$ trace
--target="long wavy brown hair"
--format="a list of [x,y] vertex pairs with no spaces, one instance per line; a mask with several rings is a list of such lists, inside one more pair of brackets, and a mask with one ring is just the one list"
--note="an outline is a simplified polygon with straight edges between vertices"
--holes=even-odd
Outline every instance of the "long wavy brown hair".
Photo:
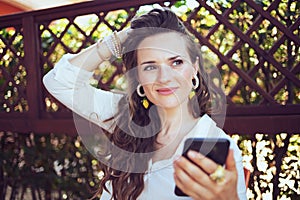
[[[127,156],[128,154],[118,151],[107,149],[105,155],[109,159],[111,163],[122,163],[122,167],[127,170],[120,171],[109,166],[104,166],[104,176],[101,181],[100,186],[95,196],[101,194],[104,188],[108,192],[106,183],[110,182],[112,189],[112,199],[119,200],[135,200],[142,192],[144,188],[144,176],[148,168],[148,163],[152,156],[151,152],[155,152],[155,147],[157,143],[157,134],[161,129],[161,123],[155,105],[150,103],[150,108],[146,109],[141,104],[141,97],[137,94],[136,89],[138,85],[137,74],[132,76],[127,76],[128,86],[127,94],[120,101],[118,107],[119,111],[114,118],[109,120],[114,120],[116,126],[112,134],[106,133],[111,143],[120,148],[129,152],[137,153],[141,158]],[[186,48],[189,54],[192,63],[196,63],[197,57],[200,58],[199,70],[197,74],[200,81],[200,85],[196,90],[196,95],[190,100],[189,107],[191,112],[195,118],[199,117],[206,113],[210,114],[210,104],[213,91],[210,87],[208,75],[205,71],[201,61],[201,56],[199,51],[199,47],[194,41],[191,35],[186,29],[181,20],[168,8],[154,9],[146,14],[134,18],[131,22],[132,31],[123,45],[125,48],[125,52],[123,55],[123,61],[126,71],[132,70],[137,64],[137,48],[141,41],[150,36],[161,33],[165,33],[174,31],[186,40]],[[135,127],[136,125],[143,127],[148,126],[143,132],[143,137],[135,137],[141,134]],[[137,166],[144,172],[134,173]],[[140,28],[148,28],[144,30]]]

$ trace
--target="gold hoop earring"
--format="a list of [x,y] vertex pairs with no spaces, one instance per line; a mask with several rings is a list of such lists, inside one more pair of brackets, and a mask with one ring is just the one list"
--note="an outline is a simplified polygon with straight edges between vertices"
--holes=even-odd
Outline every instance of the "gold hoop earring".
[[149,105],[149,102],[146,97],[146,94],[141,92],[142,91],[140,91],[142,86],[140,83],[137,87],[136,91],[137,93],[140,97],[144,97],[141,102],[144,108],[147,109],[148,109]]
[[192,80],[192,85],[193,85],[192,89],[189,95],[189,99],[191,99],[196,95],[196,91],[195,91],[199,86],[200,82],[198,77],[196,73],[193,77],[193,78],[195,82],[195,83],[194,85]]
[[195,81],[195,85],[194,86],[192,81],[193,88],[194,90],[198,88],[200,83],[199,79],[196,73],[193,77]]
[[136,89],[137,94],[141,97],[145,97],[146,96],[144,92],[143,94],[140,90],[142,86],[143,85],[139,84],[138,85]]

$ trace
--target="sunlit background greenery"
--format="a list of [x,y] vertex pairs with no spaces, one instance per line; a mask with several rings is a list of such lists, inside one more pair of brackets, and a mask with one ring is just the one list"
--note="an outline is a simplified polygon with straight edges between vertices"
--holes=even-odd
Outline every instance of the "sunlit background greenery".
[[[33,133],[21,134],[10,132],[0,132],[1,151],[0,167],[0,183],[7,199],[23,199],[36,197],[36,199],[52,196],[52,199],[85,199],[91,196],[102,176],[101,167],[85,148],[79,137],[71,137],[63,133],[52,133],[48,135],[41,135]],[[247,192],[249,199],[272,199],[272,179],[276,173],[275,155],[283,157],[279,179],[280,195],[277,199],[298,199],[300,194],[299,186],[300,174],[300,140],[299,133],[290,134],[284,133],[270,135],[259,133],[252,135],[240,135],[232,133],[233,138],[241,148],[243,153],[245,166],[252,172],[252,181]],[[67,46],[74,54],[98,40],[112,33],[111,26],[119,29],[128,17],[128,12],[122,9],[110,12],[103,18],[108,22],[98,24],[99,18],[96,14],[75,17],[74,24],[68,18],[60,19],[44,24],[40,24],[42,54],[49,59],[43,62],[43,74],[47,73],[60,58],[68,51]],[[1,56],[0,66],[13,75],[14,82],[6,83],[4,71],[0,71],[0,86],[4,100],[0,102],[0,111],[8,113],[15,112],[27,112],[29,108],[24,93],[17,88],[26,88],[26,69],[20,62],[19,57],[24,57],[24,50],[23,37],[19,30],[13,27],[0,30],[1,37],[10,40],[15,51],[8,50],[4,51],[6,44],[0,38]],[[97,69],[91,84],[97,87],[107,83],[114,76],[109,86],[110,89],[124,90],[127,86],[122,74],[113,76],[117,69],[115,63],[111,64],[105,63]],[[250,37],[266,51],[271,49],[273,45],[282,34],[278,29],[267,20],[264,20],[256,31],[252,32]],[[243,2],[229,16],[230,21],[244,33],[248,30],[257,14],[253,9]],[[226,55],[239,38],[222,24],[215,33],[210,36],[210,41],[222,54]],[[248,45],[244,45],[232,54],[232,60],[238,68],[247,71],[251,69],[259,62],[259,58],[254,49]],[[270,85],[276,85],[283,76],[276,68],[266,61],[263,65],[271,74],[260,69],[258,73],[254,74],[253,78],[260,87],[268,92]],[[201,35],[206,36],[211,28],[218,23],[214,15],[202,7],[190,23]],[[294,22],[299,16],[299,1],[281,1],[278,11],[272,11],[271,14],[285,24],[290,21]],[[231,96],[232,100],[235,104],[258,104],[263,98],[259,93],[248,86],[244,86]],[[287,42],[274,51],[274,58],[288,68],[288,51],[292,51],[294,63],[300,63],[299,47]],[[219,66],[223,81],[225,92],[228,96],[230,91],[238,82],[241,78],[225,64]],[[300,104],[300,89],[294,86],[292,93],[288,93],[286,88],[282,88],[279,93],[275,95],[275,100],[282,105],[289,103]],[[198,6],[197,1],[179,1],[171,7],[185,22],[188,18],[189,13]],[[207,69],[220,63],[218,56],[205,46],[201,47]],[[215,1],[207,1],[219,14],[232,6],[232,1],[219,0]],[[58,112],[61,108],[56,101],[49,97],[45,97],[45,107],[48,112]],[[138,11],[138,15],[160,5],[156,4],[149,6],[142,6]],[[271,1],[265,0],[257,2],[263,9],[267,9]],[[92,39],[86,46],[81,46],[86,39],[82,31]],[[61,38],[62,43],[56,44],[53,37]],[[96,31],[92,31],[96,25]],[[290,44],[293,48],[287,48]]]

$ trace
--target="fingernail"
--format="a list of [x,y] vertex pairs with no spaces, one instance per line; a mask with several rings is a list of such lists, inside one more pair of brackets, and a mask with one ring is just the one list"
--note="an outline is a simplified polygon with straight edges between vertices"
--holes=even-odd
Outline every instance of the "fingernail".
[[180,163],[180,157],[174,160],[173,159],[173,163],[176,165],[179,161]]
[[188,151],[188,156],[191,158],[196,158],[197,157],[197,153],[194,151]]

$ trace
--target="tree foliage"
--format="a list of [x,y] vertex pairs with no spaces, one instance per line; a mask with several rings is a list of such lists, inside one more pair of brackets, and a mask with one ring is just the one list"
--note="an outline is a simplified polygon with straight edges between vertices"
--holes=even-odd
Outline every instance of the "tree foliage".
[[[44,196],[48,199],[85,199],[90,197],[92,190],[96,189],[101,173],[101,167],[83,146],[79,138],[73,138],[63,134],[38,135],[33,133],[21,134],[10,132],[0,132],[0,186],[4,192],[0,193],[0,200],[7,196],[11,199],[21,199],[28,194],[33,199],[44,199],[39,196]],[[233,135],[243,152],[245,164],[252,170],[252,177],[248,192],[250,199],[268,198],[274,186],[274,177],[278,163],[281,170],[278,176],[280,192],[278,199],[285,198],[293,199],[300,194],[299,187],[299,168],[300,144],[299,135],[278,134],[268,135],[258,133],[252,136]],[[223,55],[228,56],[233,64],[240,70],[251,73],[251,79],[266,92],[270,92],[285,77],[273,64],[269,62],[251,45],[244,42],[233,51],[236,44],[243,39],[223,24],[219,24],[217,17],[204,7],[199,6],[198,1],[176,1],[170,8],[201,35],[208,38],[211,45]],[[39,24],[41,58],[41,75],[46,74],[65,53],[76,53],[117,30],[128,25],[126,20],[130,17],[134,9],[127,10],[121,9],[105,13],[101,13],[65,18]],[[22,31],[21,27],[7,27],[0,30],[0,68],[0,113],[18,113],[29,112],[28,103],[26,97],[27,71],[24,65],[24,47]],[[276,46],[283,36],[284,32],[264,17],[253,31],[249,31],[259,17],[258,12],[250,6],[244,0],[227,15],[228,22],[234,26],[267,54],[273,56],[274,60],[290,71],[300,63],[300,48],[291,39],[285,39],[280,45]],[[244,80],[209,47],[202,44],[201,50],[203,54],[205,67],[209,69],[213,66],[217,66],[221,74],[225,92],[230,98],[233,103],[242,105],[259,104],[265,99],[261,93],[248,85],[244,84]],[[124,90],[126,86],[126,81],[122,73],[120,60],[110,64],[105,63],[97,69],[90,83],[96,87],[104,87],[111,89]],[[273,0],[255,0],[256,4],[285,26],[289,27],[300,18],[300,2],[288,0],[279,2],[276,9],[268,10]],[[279,104],[300,104],[300,90],[288,80],[276,93],[272,94]],[[218,14],[224,14],[234,5],[235,1],[231,0],[207,0],[207,4]],[[59,103],[49,96],[45,96],[43,101],[45,110],[50,113],[59,112],[64,109]],[[141,14],[152,8],[160,5],[156,4],[151,6],[142,6],[137,12]],[[243,84],[235,93],[231,90],[238,84]],[[299,28],[295,28],[293,34],[300,36]],[[278,156],[283,159],[279,162],[275,160]],[[215,26],[217,31],[209,33]],[[188,17],[195,11],[193,18]],[[300,79],[299,72],[295,76]],[[164,5],[170,5],[169,1]]]

